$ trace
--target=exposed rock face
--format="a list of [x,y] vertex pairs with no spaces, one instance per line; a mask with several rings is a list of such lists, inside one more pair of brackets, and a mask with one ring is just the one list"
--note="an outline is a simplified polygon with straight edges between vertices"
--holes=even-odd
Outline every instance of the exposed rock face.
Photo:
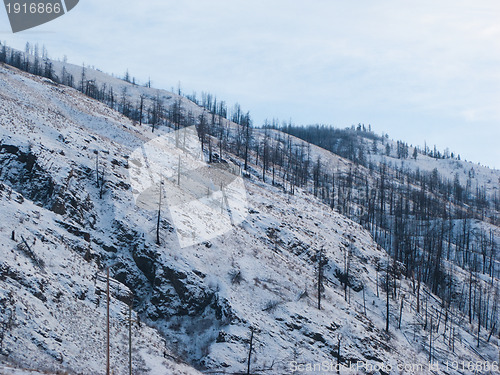
[[[26,150],[24,151],[16,145],[0,144],[0,176],[1,180],[10,185],[13,189],[34,202],[46,205],[50,205],[52,201],[55,190],[55,184],[50,175],[37,163],[37,157],[32,151]],[[66,213],[63,208],[59,213],[63,214]]]

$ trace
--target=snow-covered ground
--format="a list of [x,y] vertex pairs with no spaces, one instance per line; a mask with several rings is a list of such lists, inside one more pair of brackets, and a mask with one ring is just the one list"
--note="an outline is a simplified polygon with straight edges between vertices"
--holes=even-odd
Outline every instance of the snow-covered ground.
[[[392,140],[386,138],[385,143],[391,145],[392,149],[391,153],[387,156],[384,152],[384,147],[379,142],[379,153],[369,155],[371,160],[376,163],[382,162],[392,168],[396,168],[414,172],[418,169],[421,172],[432,172],[435,168],[441,177],[453,183],[456,175],[462,186],[466,186],[469,177],[474,184],[470,187],[475,191],[476,187],[480,188],[485,187],[487,195],[491,198],[495,196],[500,196],[500,170],[492,169],[482,165],[463,160],[451,159],[437,159],[430,156],[418,153],[417,158],[412,158],[414,147],[409,146],[409,157],[405,159],[398,159],[395,154],[398,145]],[[366,149],[372,149],[373,140],[365,140]]]
[[[185,360],[201,370],[239,372],[246,371],[251,328],[255,330],[251,366],[254,372],[273,374],[306,373],[313,364],[359,363],[382,366],[386,373],[432,373],[468,373],[443,367],[447,360],[498,362],[498,338],[482,335],[479,349],[475,349],[474,327],[469,326],[457,311],[444,322],[439,301],[430,292],[422,290],[418,314],[412,280],[397,278],[397,294],[389,300],[390,330],[385,333],[386,295],[383,283],[388,256],[362,228],[299,189],[293,197],[252,177],[244,180],[249,211],[247,219],[214,239],[181,248],[168,207],[164,206],[160,223],[160,245],[156,245],[157,211],[136,205],[129,177],[129,157],[136,150],[167,131],[140,127],[102,104],[85,97],[76,91],[1,65],[0,72],[0,203],[3,220],[0,225],[0,295],[2,320],[13,310],[15,320],[3,341],[4,359],[22,368],[92,374],[102,373],[105,365],[105,267],[110,265],[112,277],[112,366],[119,375],[127,373],[128,338],[127,305],[132,291],[135,296],[133,319],[133,373],[166,374],[197,374],[197,370],[181,363]],[[317,254],[321,248],[326,259],[322,310],[317,310]],[[314,148],[332,169],[347,169],[349,162],[326,151]],[[431,357],[440,367],[428,371],[430,334],[428,320],[435,321]],[[350,288],[345,291],[339,280],[348,263]],[[415,370],[398,371],[397,366],[413,365]],[[352,373],[378,373],[361,367]],[[102,75],[108,84],[119,80]],[[99,178],[105,181],[102,189],[96,185]],[[314,373],[335,373],[323,368]],[[404,297],[400,329],[400,303]],[[427,319],[422,307],[425,300]],[[208,227],[212,218],[205,218]]]

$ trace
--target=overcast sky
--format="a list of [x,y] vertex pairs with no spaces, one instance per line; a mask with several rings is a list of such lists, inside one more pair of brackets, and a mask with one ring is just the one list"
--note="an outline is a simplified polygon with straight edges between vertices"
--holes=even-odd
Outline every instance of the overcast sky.
[[93,65],[104,71],[121,75],[127,70],[142,83],[150,76],[155,87],[169,89],[180,82],[185,93],[208,91],[231,104],[237,101],[250,112],[257,126],[267,119],[291,120],[297,124],[330,124],[340,127],[361,123],[370,124],[375,131],[414,144],[447,147],[469,160],[500,168],[500,18],[500,3],[496,0],[417,0],[412,1],[396,0],[312,0],[308,1],[288,0],[175,0],[80,0],[79,5],[66,15],[48,24],[17,34],[11,34],[5,10],[0,9],[0,40],[23,50],[27,41],[46,45],[51,58],[67,57],[71,63]]

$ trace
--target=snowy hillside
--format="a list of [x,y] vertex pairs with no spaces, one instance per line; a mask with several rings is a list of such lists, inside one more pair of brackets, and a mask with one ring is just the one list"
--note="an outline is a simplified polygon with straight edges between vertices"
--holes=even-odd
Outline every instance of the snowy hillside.
[[[108,266],[112,276],[111,331],[111,364],[115,373],[128,374],[128,305],[133,301],[133,373],[141,374],[247,373],[249,352],[251,373],[266,374],[311,373],[313,365],[325,364],[314,373],[334,373],[332,365],[355,366],[354,373],[386,374],[411,373],[460,374],[470,371],[452,367],[451,361],[486,363],[491,367],[498,360],[498,336],[480,332],[479,349],[476,340],[476,329],[459,310],[442,308],[441,300],[413,278],[405,278],[402,264],[392,261],[364,228],[331,209],[305,189],[297,188],[291,196],[282,186],[261,181],[252,173],[245,180],[248,217],[218,237],[183,248],[171,211],[164,204],[159,221],[156,209],[136,205],[130,173],[134,152],[171,130],[163,126],[153,132],[149,125],[139,125],[106,106],[69,88],[4,65],[0,67],[0,196],[1,212],[0,317],[3,329],[1,362],[20,368],[88,374],[105,372],[105,271]],[[352,163],[320,148],[312,148],[333,171],[348,171]],[[242,164],[242,158],[228,153],[207,169],[216,169],[215,164]],[[110,84],[117,80],[89,70],[85,73]],[[200,114],[204,111],[191,102],[186,109]],[[129,89],[135,101],[141,94],[132,90],[153,90],[148,88]],[[323,287],[318,288],[320,267]],[[429,371],[429,359],[436,365]],[[322,298],[318,309],[318,289]],[[250,165],[257,172],[257,162]]]
[[[416,158],[409,157],[404,159],[398,158],[396,153],[397,147],[397,142],[388,139],[385,143],[390,145],[391,149],[388,156],[382,149],[377,153],[370,156],[373,161],[378,163],[383,162],[392,167],[402,168],[407,170],[416,171],[418,168],[420,171],[431,172],[436,168],[440,175],[452,181],[453,181],[456,175],[461,184],[465,186],[469,177],[472,176],[476,185],[481,186],[485,186],[489,196],[492,197],[496,195],[500,197],[500,171],[467,161],[448,158],[449,159],[437,159],[433,157],[419,153]],[[410,156],[414,153],[415,147],[409,146],[409,152]],[[373,142],[366,142],[366,148],[373,148]]]

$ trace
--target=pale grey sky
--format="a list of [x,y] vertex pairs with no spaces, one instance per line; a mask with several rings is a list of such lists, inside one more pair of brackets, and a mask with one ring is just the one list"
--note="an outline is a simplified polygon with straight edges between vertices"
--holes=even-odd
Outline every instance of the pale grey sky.
[[355,2],[338,0],[255,0],[251,1],[225,0],[150,0],[146,1],[116,0],[80,0],[80,4],[65,16],[32,30],[13,35],[10,31],[5,10],[0,11],[0,40],[23,50],[26,41],[44,43],[53,59],[67,55],[70,62],[94,65],[107,72],[123,75],[126,70],[143,82],[150,76],[155,87],[170,89],[180,81],[185,93],[209,91],[231,104],[237,101],[250,112],[256,125],[274,117],[300,124],[324,123],[344,127],[359,123],[371,124],[374,130],[414,144],[447,147],[469,160],[500,168],[500,3],[495,0],[418,0],[359,0]]

